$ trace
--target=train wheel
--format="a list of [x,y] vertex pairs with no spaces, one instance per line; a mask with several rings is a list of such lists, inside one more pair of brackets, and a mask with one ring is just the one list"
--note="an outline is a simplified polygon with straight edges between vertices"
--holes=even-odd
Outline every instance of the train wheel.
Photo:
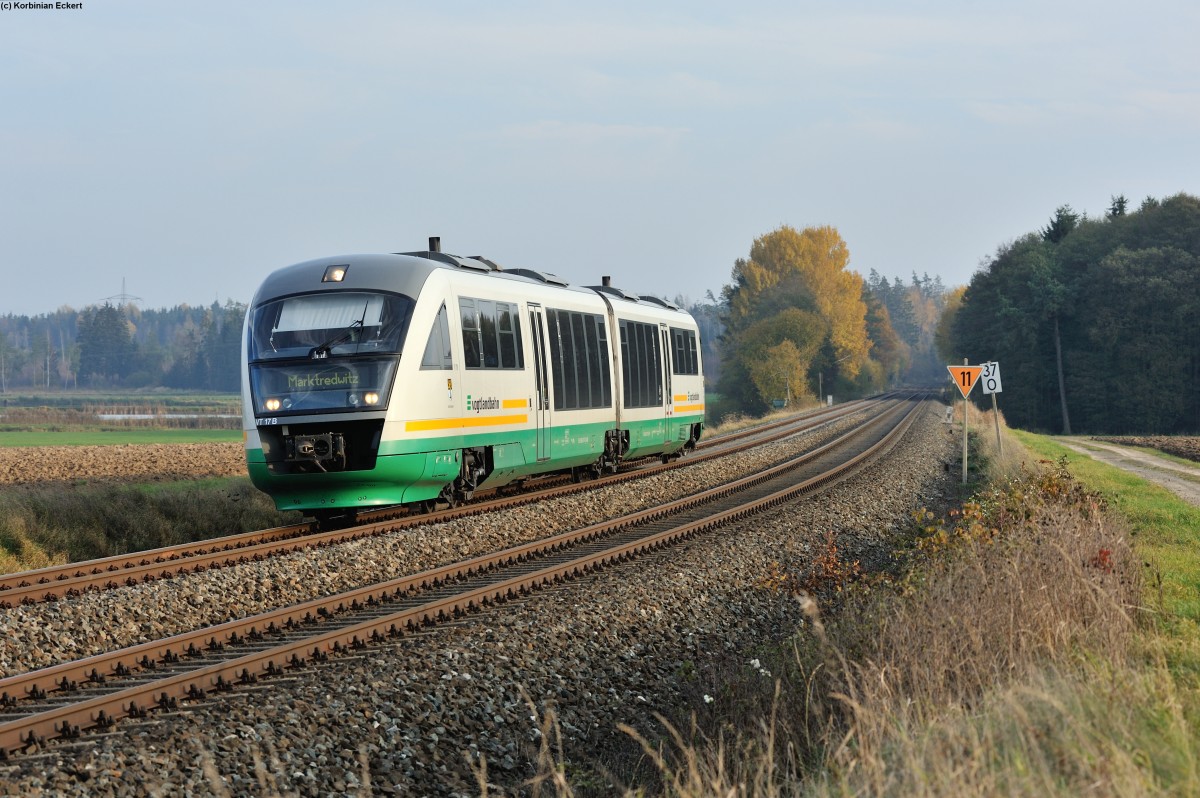
[[313,515],[319,530],[326,531],[347,528],[355,525],[357,521],[357,513],[352,510],[315,511]]

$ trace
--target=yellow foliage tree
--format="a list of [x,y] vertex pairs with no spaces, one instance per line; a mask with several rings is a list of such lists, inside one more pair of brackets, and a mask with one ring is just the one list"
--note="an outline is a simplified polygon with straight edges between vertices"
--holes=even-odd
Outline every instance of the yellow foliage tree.
[[726,289],[730,310],[730,329],[737,331],[788,306],[810,310],[820,317],[842,374],[853,380],[867,360],[871,344],[866,327],[866,307],[862,299],[863,279],[847,269],[850,251],[837,230],[830,226],[807,228],[800,232],[787,225],[754,240],[749,260],[738,260],[733,275],[736,284]]
[[761,398],[769,403],[776,399],[791,400],[810,393],[806,386],[806,377],[799,348],[788,338],[778,344],[767,348],[757,357],[748,362],[747,366],[750,377]]
[[936,349],[944,362],[951,363],[957,362],[963,355],[956,349],[952,333],[954,322],[963,304],[963,299],[967,286],[958,286],[947,293],[944,307],[936,329],[935,340]]

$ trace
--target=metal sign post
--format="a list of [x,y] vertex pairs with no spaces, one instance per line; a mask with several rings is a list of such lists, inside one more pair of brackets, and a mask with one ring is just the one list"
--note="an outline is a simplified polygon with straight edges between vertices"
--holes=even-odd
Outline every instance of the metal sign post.
[[967,484],[968,460],[968,417],[967,398],[977,381],[982,370],[982,366],[969,366],[965,357],[964,364],[960,366],[946,366],[963,398],[963,445],[962,468],[962,483]]
[[1002,453],[1002,445],[999,425],[996,394],[1002,392],[1002,386],[998,362],[989,362],[984,364],[981,376],[983,394],[991,394],[993,412],[997,441],[998,454]]

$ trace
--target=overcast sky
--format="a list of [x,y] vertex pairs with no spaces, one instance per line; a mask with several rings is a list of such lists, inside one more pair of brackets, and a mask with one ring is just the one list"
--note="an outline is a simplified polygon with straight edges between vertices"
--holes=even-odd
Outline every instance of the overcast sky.
[[556,273],[574,283],[595,284],[603,274],[634,292],[700,299],[729,282],[733,261],[747,255],[753,239],[781,226],[835,225],[850,248],[852,270],[908,278],[915,270],[961,285],[1000,244],[1045,225],[1060,204],[1101,216],[1117,193],[1132,201],[1200,190],[1200,4],[1193,2],[909,2],[753,2],[271,2],[84,1],[78,10],[22,9],[0,2],[0,313],[35,314],[96,303],[125,291],[144,309],[249,299],[266,273],[294,262],[339,254],[424,249],[429,235],[441,235],[445,251]]

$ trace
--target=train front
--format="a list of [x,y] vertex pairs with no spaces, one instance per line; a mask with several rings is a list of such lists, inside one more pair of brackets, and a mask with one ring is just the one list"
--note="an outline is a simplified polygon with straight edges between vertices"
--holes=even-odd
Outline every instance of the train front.
[[294,509],[319,518],[336,516],[354,507],[400,503],[402,495],[398,475],[387,475],[378,466],[380,443],[403,344],[424,275],[398,267],[395,256],[361,256],[304,263],[272,273],[260,288],[247,315],[243,352],[243,411],[249,476],[257,488],[271,495],[280,510]]

